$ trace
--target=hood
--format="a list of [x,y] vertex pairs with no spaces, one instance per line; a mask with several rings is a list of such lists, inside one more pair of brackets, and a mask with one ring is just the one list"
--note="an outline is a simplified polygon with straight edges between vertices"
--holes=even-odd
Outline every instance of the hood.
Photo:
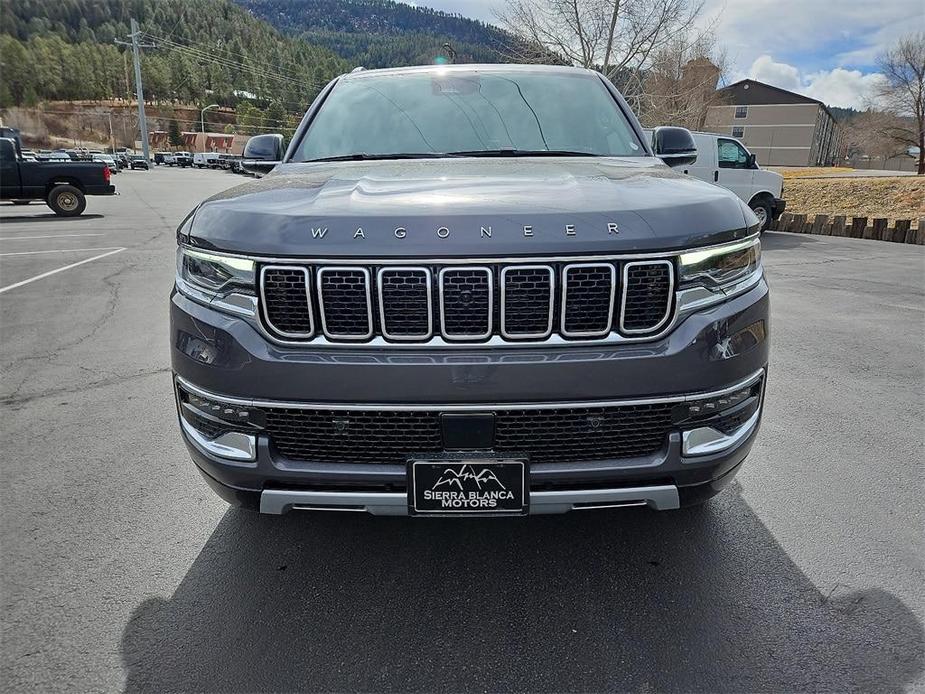
[[269,256],[356,257],[465,257],[638,252],[669,250],[724,241],[747,235],[748,220],[736,196],[724,189],[678,174],[655,158],[562,158],[437,159],[285,164],[263,178],[228,190],[204,201],[180,233],[189,233],[189,242],[205,248]]

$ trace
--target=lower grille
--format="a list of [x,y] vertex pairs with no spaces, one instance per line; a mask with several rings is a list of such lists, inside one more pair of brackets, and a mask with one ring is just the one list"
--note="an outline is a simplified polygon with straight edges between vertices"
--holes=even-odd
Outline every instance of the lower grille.
[[[654,453],[663,447],[672,428],[672,403],[605,407],[517,410],[496,412],[494,452],[527,456],[531,462],[578,462],[636,457]],[[266,408],[266,430],[279,453],[292,460],[334,463],[370,463],[403,464],[410,458],[443,452],[443,446],[439,411],[346,411]]]

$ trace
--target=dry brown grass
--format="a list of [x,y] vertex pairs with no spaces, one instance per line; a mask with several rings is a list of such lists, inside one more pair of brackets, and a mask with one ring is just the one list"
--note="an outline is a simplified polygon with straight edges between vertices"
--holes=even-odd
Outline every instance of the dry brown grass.
[[811,216],[816,214],[843,215],[849,217],[888,218],[891,222],[899,219],[913,219],[912,226],[917,226],[917,220],[925,215],[925,177],[841,178],[807,178],[799,176],[785,180],[783,197],[787,200],[786,212]]
[[769,167],[770,169],[779,173],[786,179],[794,178],[811,177],[827,174],[844,173],[854,171],[849,167],[815,167],[785,168]]

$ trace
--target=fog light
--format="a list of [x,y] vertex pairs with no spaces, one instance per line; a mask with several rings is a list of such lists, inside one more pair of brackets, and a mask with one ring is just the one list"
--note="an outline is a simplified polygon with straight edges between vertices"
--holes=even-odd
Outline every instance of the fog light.
[[687,404],[687,414],[689,418],[694,418],[706,415],[714,414],[722,410],[728,409],[733,407],[744,401],[753,394],[754,386],[750,386],[719,397],[709,399],[693,401]]
[[244,407],[229,403],[223,403],[191,392],[178,383],[176,388],[182,429],[192,441],[207,452],[218,457],[239,461],[256,461],[257,434],[265,425],[265,414],[261,409]]

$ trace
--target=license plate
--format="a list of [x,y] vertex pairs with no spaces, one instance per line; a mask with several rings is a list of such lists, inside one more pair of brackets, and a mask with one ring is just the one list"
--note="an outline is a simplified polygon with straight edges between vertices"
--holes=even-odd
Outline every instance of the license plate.
[[526,467],[523,461],[465,460],[443,461],[412,461],[409,465],[409,507],[412,514],[525,514],[528,507],[528,494],[526,486]]

